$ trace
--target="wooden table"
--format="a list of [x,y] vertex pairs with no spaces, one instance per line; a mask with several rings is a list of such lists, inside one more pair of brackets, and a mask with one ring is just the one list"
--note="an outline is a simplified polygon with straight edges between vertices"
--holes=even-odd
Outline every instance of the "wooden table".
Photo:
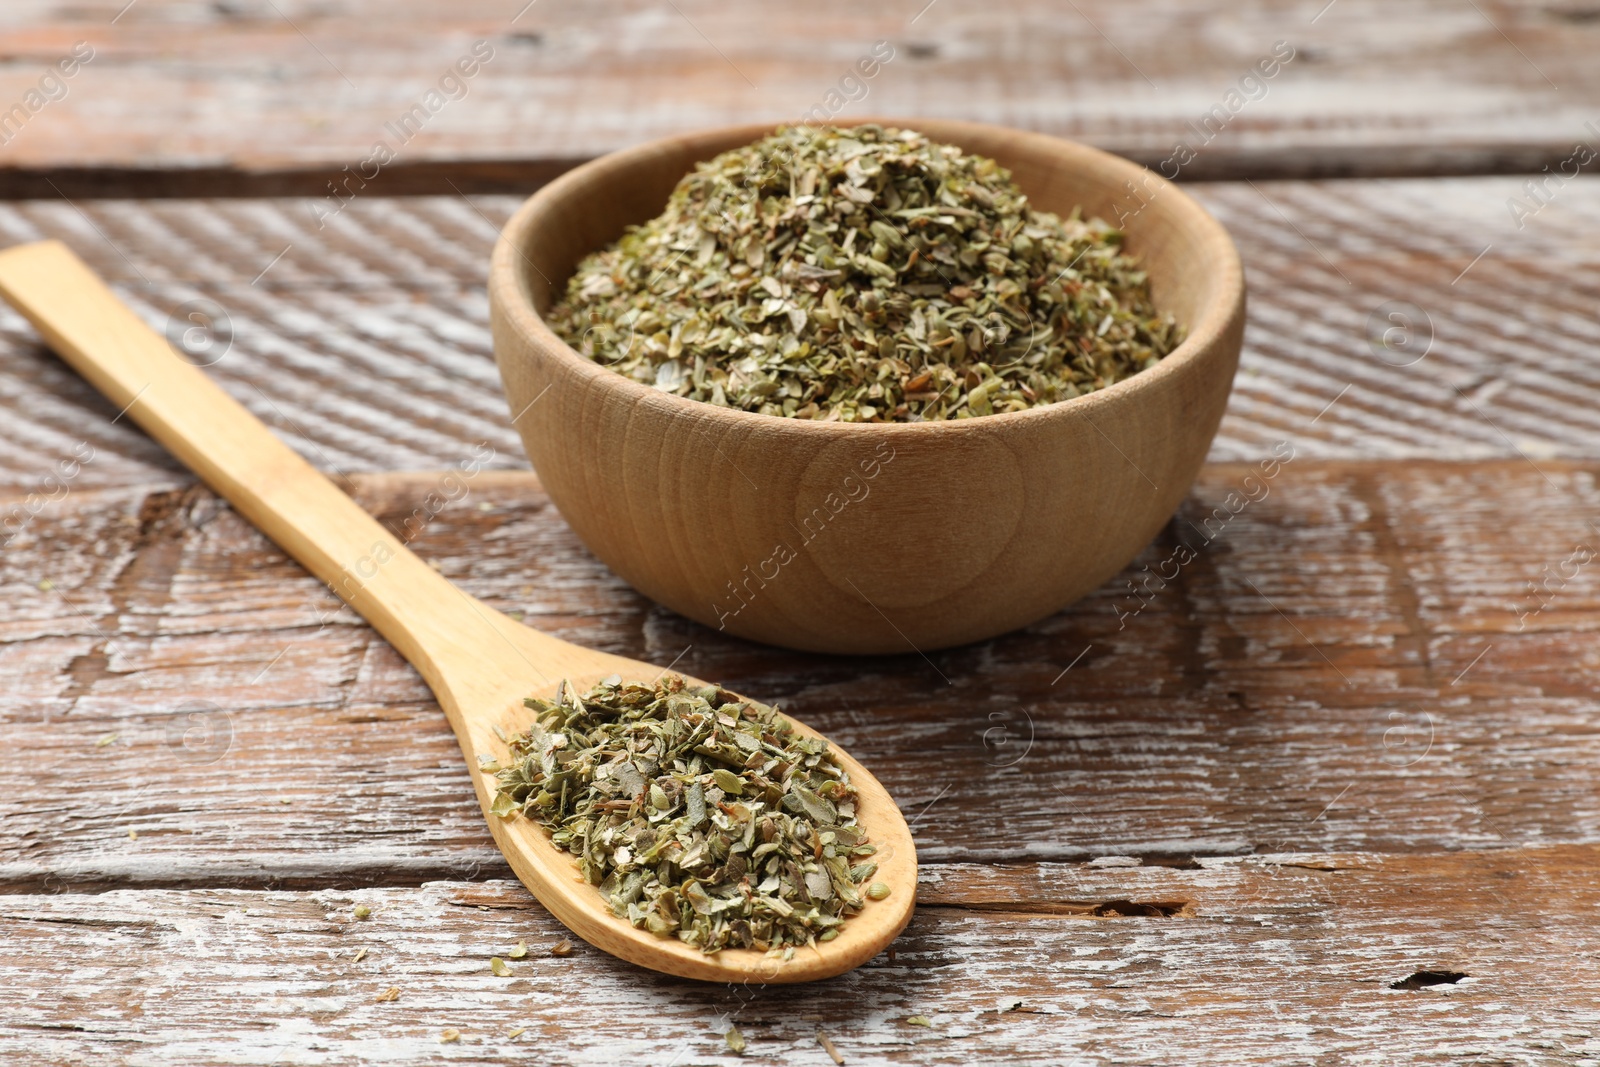
[[[34,2],[7,6],[0,106],[21,99],[84,40],[94,55],[0,147],[0,243],[64,238],[160,329],[202,298],[226,311],[208,372],[379,515],[404,524],[452,468],[488,446],[494,458],[414,544],[462,587],[564,638],[684,669],[781,702],[869,763],[912,819],[924,867],[916,919],[890,952],[842,979],[803,988],[722,988],[662,978],[588,949],[551,954],[565,933],[513,879],[488,838],[456,746],[426,688],[386,644],[44,351],[15,314],[0,312],[0,720],[0,1061],[8,1064],[732,1063],[721,1034],[737,1024],[755,1062],[828,1064],[820,1030],[848,1063],[1582,1063],[1600,1061],[1600,736],[1595,727],[1600,676],[1600,181],[1528,178],[1600,139],[1600,9],[1581,3],[1095,0],[803,7],[461,2]],[[1179,175],[1238,238],[1253,292],[1244,363],[1211,462],[1174,520],[1124,576],[1045,622],[974,647],[860,660],[787,653],[724,637],[649,604],[587,555],[526,469],[492,366],[482,279],[494,232],[529,187],[585,156],[676,129],[804,112],[880,39],[895,55],[842,111],[978,118],[1077,136],[1157,165],[1280,39],[1295,55]],[[481,39],[494,53],[382,172],[330,218],[326,192]],[[1236,507],[1247,473],[1277,447],[1294,453],[1267,491]],[[1368,343],[1405,304],[1413,362]],[[1181,542],[1200,550],[1173,581],[1133,585]],[[522,940],[530,953],[503,979],[487,963]]]

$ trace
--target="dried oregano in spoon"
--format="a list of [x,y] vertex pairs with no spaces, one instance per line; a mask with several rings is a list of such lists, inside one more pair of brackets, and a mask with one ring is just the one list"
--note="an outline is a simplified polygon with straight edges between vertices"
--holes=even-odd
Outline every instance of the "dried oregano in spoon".
[[679,182],[662,216],[630,229],[618,243],[583,260],[548,318],[553,329],[586,356],[641,382],[681,396],[767,414],[830,421],[921,421],[1016,411],[1093,392],[1151,366],[1177,346],[1184,331],[1152,306],[1146,275],[1122,248],[1123,234],[1099,220],[1034,211],[1005,168],[910,130],[865,125],[853,128],[795,126],[709,160]]
[[864,831],[855,820],[855,792],[823,740],[801,735],[772,707],[740,698],[715,686],[690,687],[677,675],[653,683],[623,682],[615,675],[580,696],[564,683],[554,701],[531,698],[524,703],[537,714],[533,728],[509,741],[514,762],[509,767],[485,766],[498,774],[493,812],[507,818],[520,812],[549,828],[554,844],[576,856],[582,873],[608,900],[614,913],[661,936],[674,936],[709,953],[728,946],[793,953],[793,947],[832,939],[868,895],[881,900],[882,886],[859,887],[877,870]]

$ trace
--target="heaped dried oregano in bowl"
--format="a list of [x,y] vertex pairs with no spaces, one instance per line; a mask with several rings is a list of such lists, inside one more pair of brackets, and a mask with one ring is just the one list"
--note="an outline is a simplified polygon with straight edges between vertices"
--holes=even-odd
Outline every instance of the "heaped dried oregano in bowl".
[[1034,211],[1006,168],[911,130],[866,125],[850,128],[794,126],[703,163],[678,183],[665,212],[579,264],[563,299],[546,317],[554,331],[581,353],[639,382],[695,400],[772,415],[828,421],[923,421],[1017,411],[1098,390],[1153,365],[1181,342],[1182,328],[1152,306],[1146,274],[1122,248],[1123,234],[1099,220]]
[[855,819],[855,791],[823,740],[800,734],[772,707],[740,698],[715,686],[691,687],[675,675],[653,683],[625,682],[613,676],[580,696],[564,683],[555,700],[527,699],[537,721],[527,732],[511,739],[512,766],[497,768],[496,815],[533,817],[551,831],[553,843],[576,856],[581,872],[606,898],[614,913],[661,936],[674,936],[709,953],[729,946],[792,954],[794,947],[832,939],[865,902],[862,884],[875,873],[874,848]]

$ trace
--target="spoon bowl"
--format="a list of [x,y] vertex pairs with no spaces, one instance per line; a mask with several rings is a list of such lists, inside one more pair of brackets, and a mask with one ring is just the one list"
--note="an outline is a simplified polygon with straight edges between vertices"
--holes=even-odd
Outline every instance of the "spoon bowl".
[[[451,724],[472,774],[477,796],[496,843],[521,881],[569,929],[600,949],[645,967],[688,978],[735,983],[799,982],[840,974],[876,955],[905,927],[913,911],[917,871],[914,845],[903,817],[881,784],[849,754],[829,745],[857,792],[857,820],[878,850],[876,880],[890,887],[887,899],[869,902],[831,941],[798,948],[789,961],[753,950],[724,949],[710,955],[678,940],[659,937],[614,915],[596,888],[583,880],[573,857],[555,847],[545,829],[519,814],[505,819],[491,813],[495,780],[479,769],[479,756],[509,761],[508,739],[531,725],[526,696],[554,696],[562,679],[583,689],[612,674],[646,682],[664,673],[659,667],[571,644],[523,625],[458,589],[414,554],[195,367],[181,360],[64,245],[51,241],[0,251],[0,294],[30,320],[58,354],[239,511],[372,624],[424,676]],[[790,718],[801,733],[821,736]]]
[[[830,742],[830,750],[857,791],[857,818],[879,851],[872,857],[879,867],[873,879],[891,887],[890,897],[869,904],[844,924],[837,939],[797,949],[795,959],[785,962],[755,950],[725,949],[710,955],[682,942],[652,935],[611,914],[595,888],[580,876],[573,856],[556,848],[543,828],[524,816],[503,819],[488,813],[493,799],[494,777],[475,771],[475,788],[497,843],[521,881],[558,918],[590,944],[635,963],[684,977],[727,982],[787,983],[827,977],[855,967],[880,952],[904,927],[912,915],[916,883],[916,850],[901,813],[880,783],[859,762]],[[457,728],[469,766],[476,766],[479,753],[505,762],[510,753],[498,733],[510,737],[525,730],[532,719],[522,700],[529,695],[552,696],[561,677],[582,691],[610,675],[649,681],[663,674],[661,667],[573,645],[534,630],[474,600],[473,605],[494,632],[491,647],[482,651],[481,677],[501,680],[462,691],[469,679],[446,686],[440,699]],[[786,714],[799,733],[822,736]]]

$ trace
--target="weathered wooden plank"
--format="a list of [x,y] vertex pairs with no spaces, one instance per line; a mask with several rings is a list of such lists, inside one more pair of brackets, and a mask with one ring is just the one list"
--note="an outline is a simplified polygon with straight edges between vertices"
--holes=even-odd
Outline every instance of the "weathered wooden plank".
[[[371,158],[380,139],[395,154],[370,183],[389,192],[450,192],[449,182],[508,191],[584,158],[644,139],[716,124],[835,114],[937,115],[994,122],[1077,137],[1158,165],[1181,140],[1199,153],[1180,172],[1190,178],[1531,171],[1564,158],[1594,115],[1600,26],[1584,4],[1427,0],[1399,12],[1381,0],[1261,0],[1248,4],[1089,0],[1064,7],[1041,0],[980,4],[949,0],[866,7],[833,0],[790,9],[709,3],[567,5],[475,0],[453,3],[285,0],[196,5],[176,0],[101,0],[72,4],[26,0],[8,4],[0,20],[8,62],[0,70],[0,102],[19,102],[80,39],[94,54],[4,145],[4,192],[32,196],[244,192],[321,194],[328,179]],[[480,40],[482,61],[471,78],[441,83]],[[1291,59],[1268,79],[1248,80],[1276,48]],[[887,60],[866,80],[856,70],[880,40]],[[405,134],[397,126],[419,103],[428,108]]]
[[[358,496],[395,528],[420,527],[413,545],[471,593],[567,639],[683,669],[779,701],[863,758],[911,815],[924,860],[1173,859],[1258,852],[1345,850],[1414,851],[1600,841],[1595,693],[1600,687],[1600,595],[1593,578],[1600,496],[1592,463],[1336,464],[1293,458],[1272,479],[1249,481],[1254,467],[1211,465],[1173,523],[1126,574],[1063,613],[995,641],[940,653],[855,659],[785,653],[725,637],[648,604],[587,555],[529,476],[485,471],[467,481],[467,494],[429,519],[425,502],[439,475],[362,476]],[[0,882],[15,887],[209,884],[315,886],[504,871],[480,821],[457,749],[421,680],[349,612],[204,489],[79,490],[41,510],[0,557],[1,781]]]
[[[1247,265],[1253,294],[1242,369],[1212,458],[1252,463],[1285,437],[1317,458],[1600,456],[1600,367],[1591,354],[1600,334],[1592,313],[1600,292],[1600,180],[1583,179],[1557,190],[1547,206],[1517,230],[1505,203],[1525,196],[1518,179],[1216,184],[1191,187],[1236,235]],[[164,330],[188,301],[204,297],[222,306],[229,317],[232,345],[208,371],[325,470],[439,469],[464,461],[481,441],[496,450],[491,467],[524,464],[493,366],[481,280],[496,226],[515,206],[512,197],[359,200],[319,230],[305,201],[27,203],[0,206],[0,244],[61,236],[104,272],[153,325]],[[95,449],[79,484],[113,486],[171,479],[174,465],[96,394],[36,347],[33,332],[7,308],[0,313],[0,483],[31,491],[80,443]],[[1379,309],[1399,300],[1422,309],[1413,343],[1431,345],[1420,363],[1381,358],[1368,343],[1369,322],[1389,328]]]
[[[407,1063],[459,1058],[480,1063],[735,1063],[720,1035],[735,1024],[749,1041],[748,1062],[827,1063],[814,1035],[821,1028],[849,1063],[1467,1063],[1586,1063],[1600,1050],[1600,982],[1584,962],[1600,949],[1594,849],[1527,849],[1481,855],[1261,857],[1212,861],[1195,870],[1045,864],[1012,868],[943,866],[925,875],[918,915],[890,952],[840,979],[805,987],[737,988],[689,983],[638,970],[579,943],[566,959],[548,953],[565,932],[515,882],[433,882],[418,888],[269,892],[220,889],[0,896],[0,927],[9,950],[0,961],[0,1054],[9,1063],[244,1064]],[[487,961],[524,940],[531,951],[507,979],[492,975]],[[1423,970],[1468,976],[1418,990],[1391,988]],[[1095,902],[1114,917],[1084,918],[1073,908]],[[1182,902],[1176,918],[1148,913]],[[354,904],[371,907],[371,919],[355,921]],[[440,1044],[447,1027],[460,1032],[460,1043]]]

